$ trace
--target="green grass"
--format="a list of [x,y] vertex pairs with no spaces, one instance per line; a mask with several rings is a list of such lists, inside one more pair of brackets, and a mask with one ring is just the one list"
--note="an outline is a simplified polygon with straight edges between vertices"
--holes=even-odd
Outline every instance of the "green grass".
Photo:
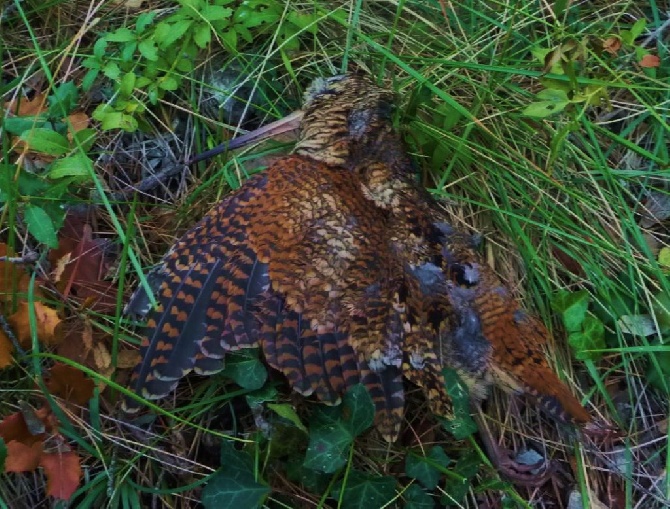
[[[481,507],[485,500],[510,507],[564,505],[572,488],[581,493],[586,508],[591,498],[616,507],[661,507],[670,497],[667,445],[668,377],[670,373],[668,267],[659,261],[660,249],[669,245],[667,220],[640,226],[648,192],[668,194],[668,3],[623,1],[582,3],[525,1],[498,2],[402,0],[392,3],[267,0],[262,7],[277,13],[271,22],[247,26],[254,39],[246,43],[240,27],[235,50],[222,29],[201,47],[193,34],[217,23],[201,13],[183,40],[164,45],[171,56],[157,65],[139,53],[124,62],[121,52],[127,43],[110,42],[95,65],[118,65],[119,79],[94,78],[85,92],[82,83],[91,68],[81,66],[104,36],[126,26],[141,40],[152,41],[154,25],[180,13],[177,2],[148,2],[137,8],[111,2],[54,1],[43,3],[27,0],[4,7],[2,23],[3,102],[44,90],[51,97],[48,129],[65,133],[67,123],[56,125],[65,115],[82,111],[93,118],[94,143],[75,139],[61,158],[85,154],[81,174],[50,180],[50,167],[18,159],[10,119],[3,119],[0,240],[18,253],[48,251],[24,214],[33,205],[45,210],[57,232],[63,221],[60,205],[94,205],[95,235],[109,240],[117,256],[106,277],[119,282],[116,306],[99,314],[71,298],[47,300],[67,323],[88,319],[111,355],[111,373],[96,374],[95,365],[85,365],[91,375],[108,383],[85,411],[61,410],[62,432],[81,456],[85,475],[72,505],[78,507],[146,507],[152,500],[161,507],[197,507],[208,475],[227,476],[219,470],[222,442],[235,435],[245,446],[237,452],[246,497],[271,486],[267,507],[351,507],[348,497],[377,494],[392,506],[419,507],[424,495],[461,507]],[[253,117],[244,128],[279,118],[299,106],[303,89],[313,78],[362,67],[398,93],[397,124],[420,168],[422,181],[440,200],[451,223],[483,236],[482,253],[528,308],[535,310],[555,333],[549,359],[593,414],[618,425],[623,437],[601,449],[548,419],[526,403],[494,392],[485,410],[503,445],[517,449],[527,442],[561,463],[571,475],[562,478],[568,488],[523,491],[498,481],[472,440],[456,440],[431,418],[421,397],[411,395],[409,432],[391,447],[365,431],[342,450],[345,466],[327,474],[302,466],[308,438],[290,419],[318,430],[319,411],[312,402],[290,396],[279,379],[247,380],[229,372],[210,380],[187,379],[174,398],[151,408],[159,414],[152,436],[134,434],[115,412],[115,401],[127,382],[127,369],[114,370],[121,350],[139,342],[121,310],[130,292],[177,238],[216,202],[291,145],[273,142],[188,168],[180,162],[232,136],[238,122],[198,105],[222,83],[204,71],[213,62],[247,85],[237,97],[241,108],[254,92]],[[49,354],[28,355],[0,373],[0,418],[16,412],[21,399],[38,405],[42,390],[34,386],[52,362]],[[45,487],[40,471],[0,476],[0,498],[10,507],[35,507]],[[404,471],[409,450],[427,455],[438,444],[451,462],[430,464],[426,471],[438,475],[439,483],[428,490]],[[268,410],[262,416],[275,424],[277,435],[268,441],[257,430],[248,400],[296,407],[290,418]],[[589,318],[567,332],[559,301],[584,294]],[[145,180],[151,167],[171,175],[143,193],[121,193]],[[627,316],[650,323],[648,335],[627,333],[620,323]],[[541,119],[524,114],[549,97],[557,112]],[[565,64],[545,69],[544,53],[562,49]],[[599,49],[612,35],[625,41],[615,56]],[[156,11],[147,33],[137,29],[138,15]],[[644,52],[659,56],[659,68],[639,67]],[[177,55],[194,55],[193,69],[178,67]],[[179,87],[154,90],[150,87],[169,76]],[[602,337],[587,332],[596,321],[605,328]],[[58,92],[69,82],[77,87],[70,97]],[[646,28],[635,38],[637,19],[646,19]],[[133,134],[119,129],[130,122],[138,126]],[[231,2],[234,20],[241,3]]]

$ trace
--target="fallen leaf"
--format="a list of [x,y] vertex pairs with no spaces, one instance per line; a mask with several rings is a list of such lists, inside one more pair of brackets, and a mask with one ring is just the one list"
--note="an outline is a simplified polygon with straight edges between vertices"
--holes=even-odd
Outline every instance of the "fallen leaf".
[[655,68],[660,66],[660,59],[657,55],[648,54],[643,57],[639,63],[640,66],[644,68]]
[[105,345],[101,343],[97,343],[94,347],[93,351],[96,367],[99,369],[105,369],[111,365],[111,356],[108,351]]
[[93,391],[95,386],[94,382],[89,378],[80,370],[66,364],[56,363],[49,371],[49,377],[46,385],[52,394],[77,405],[82,406],[86,404],[93,395]]
[[122,369],[127,369],[134,368],[138,364],[141,359],[141,353],[137,350],[119,350],[117,357],[117,368]]
[[88,127],[90,122],[90,117],[86,113],[82,112],[78,112],[72,114],[67,117],[71,125],[68,129],[68,138],[71,142],[73,134],[84,129]]
[[59,246],[49,252],[48,258],[54,270],[51,275],[53,281],[64,297],[77,299],[82,308],[91,308],[102,313],[116,310],[117,290],[117,285],[112,281],[105,280],[105,275],[111,263],[108,254],[109,241],[102,239],[94,238],[92,229],[85,216],[77,215],[71,213],[66,216],[65,223],[59,234]]
[[621,48],[622,44],[620,39],[616,37],[609,37],[603,41],[603,50],[611,54],[612,55],[616,55],[619,49]]
[[46,111],[47,109],[47,104],[46,100],[47,96],[47,92],[43,92],[35,95],[31,100],[22,97],[6,103],[4,105],[5,109],[17,116],[36,116]]
[[[57,311],[39,302],[34,302],[34,307],[37,324],[37,336],[40,341],[45,344],[57,344],[60,338],[57,332],[57,327],[61,321],[58,315]],[[31,330],[29,318],[30,308],[30,304],[25,301],[20,301],[16,312],[8,317],[8,321],[12,327],[16,335],[17,339],[22,346],[29,347],[32,341]]]
[[77,488],[82,477],[82,473],[79,456],[75,452],[72,451],[64,453],[53,453],[43,454],[39,464],[44,470],[47,480],[47,495],[63,500],[69,500]]
[[14,349],[13,344],[4,331],[0,329],[0,369],[7,367],[13,363],[12,353]]
[[35,470],[39,465],[43,450],[43,442],[40,440],[29,445],[15,440],[6,443],[7,451],[7,456],[5,462],[5,472],[27,472]]

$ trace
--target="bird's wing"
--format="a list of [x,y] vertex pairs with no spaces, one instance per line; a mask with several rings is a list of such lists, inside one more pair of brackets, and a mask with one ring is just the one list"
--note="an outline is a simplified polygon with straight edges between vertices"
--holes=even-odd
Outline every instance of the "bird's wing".
[[[295,390],[334,404],[347,388],[359,382],[365,383],[377,407],[377,425],[389,440],[398,435],[404,402],[401,370],[401,334],[392,301],[393,264],[385,255],[386,232],[379,211],[363,197],[353,174],[293,155],[278,162],[217,205],[169,251],[149,279],[156,287],[157,308],[150,310],[142,343],[142,360],[132,375],[132,389],[147,399],[157,399],[171,393],[180,378],[191,370],[208,375],[222,368],[226,352],[260,345],[270,365],[284,373]],[[146,310],[148,299],[143,289],[138,289],[127,308],[136,311]],[[126,411],[133,412],[139,405],[130,399],[125,402]]]

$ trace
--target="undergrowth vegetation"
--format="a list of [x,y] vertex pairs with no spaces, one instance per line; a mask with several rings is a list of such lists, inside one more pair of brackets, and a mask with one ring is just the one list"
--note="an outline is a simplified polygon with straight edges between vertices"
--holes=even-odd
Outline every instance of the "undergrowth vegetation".
[[[0,182],[0,473],[0,507],[36,507],[409,507],[663,507],[669,505],[668,398],[670,367],[670,272],[668,150],[670,4],[658,1],[463,1],[105,0],[89,4],[82,0],[13,0],[1,11],[2,103]],[[536,310],[555,335],[549,359],[591,413],[619,428],[619,437],[597,444],[546,417],[527,401],[494,392],[485,408],[489,426],[503,446],[553,460],[561,467],[542,489],[518,488],[499,478],[479,447],[465,392],[454,375],[448,382],[459,413],[452,423],[433,418],[417,390],[411,393],[405,430],[397,443],[388,445],[371,429],[373,409],[366,390],[351,391],[340,406],[324,407],[292,394],[252,351],[231,357],[224,372],[210,379],[187,378],[172,399],[147,406],[153,411],[134,423],[120,417],[117,404],[138,356],[138,329],[122,312],[129,295],[170,246],[218,200],[292,147],[290,136],[190,166],[185,161],[223,141],[296,110],[311,79],[361,68],[398,93],[396,120],[426,185],[441,201],[450,223],[482,236],[481,252],[530,310]]]

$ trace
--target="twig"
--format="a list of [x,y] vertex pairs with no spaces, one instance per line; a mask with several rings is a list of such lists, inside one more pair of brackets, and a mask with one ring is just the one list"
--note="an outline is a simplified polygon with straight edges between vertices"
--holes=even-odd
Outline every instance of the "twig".
[[0,256],[0,262],[6,262],[16,264],[31,264],[36,262],[39,258],[38,253],[32,251],[21,257]]

